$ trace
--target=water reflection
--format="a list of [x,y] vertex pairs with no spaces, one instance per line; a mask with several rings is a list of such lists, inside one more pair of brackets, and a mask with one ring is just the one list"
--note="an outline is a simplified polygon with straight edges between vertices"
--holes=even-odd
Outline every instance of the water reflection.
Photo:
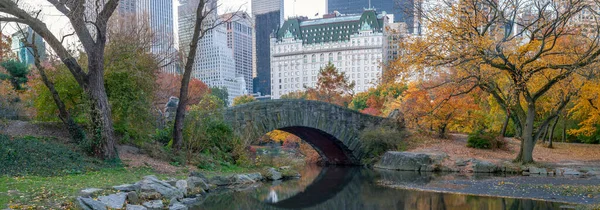
[[491,210],[518,209],[533,210],[560,209],[561,204],[549,202],[518,199],[498,198],[406,190],[393,189],[377,185],[377,181],[411,184],[421,184],[431,182],[432,176],[411,172],[375,171],[359,168],[329,167],[323,168],[309,167],[301,172],[303,178],[283,182],[279,181],[265,184],[260,187],[249,190],[212,195],[205,199],[202,205],[193,209],[322,209],[326,210],[337,209],[359,210],[370,209],[443,209],[447,210],[460,209],[487,209]]

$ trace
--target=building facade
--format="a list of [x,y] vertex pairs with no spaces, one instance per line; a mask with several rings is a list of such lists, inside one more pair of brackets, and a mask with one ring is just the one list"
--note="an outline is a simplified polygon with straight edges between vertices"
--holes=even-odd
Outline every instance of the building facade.
[[[203,38],[199,40],[194,64],[193,65],[192,76],[199,79],[210,87],[217,87],[227,89],[229,96],[230,105],[235,97],[246,94],[246,85],[243,77],[237,77],[236,72],[235,63],[233,50],[228,47],[227,32],[227,23],[219,25],[205,34]],[[179,12],[179,39],[180,49],[184,54],[188,53],[193,31],[195,24],[195,7],[192,5],[198,5],[198,0],[180,1]],[[212,26],[217,21],[221,21],[221,17],[218,16],[216,10],[207,17],[206,27]],[[209,5],[216,6],[214,3]]]
[[288,19],[278,31],[275,37],[271,39],[271,94],[273,99],[279,99],[282,95],[292,92],[305,90],[305,87],[315,87],[318,79],[319,70],[330,62],[341,72],[345,72],[348,80],[355,83],[354,92],[361,92],[376,86],[380,79],[382,74],[381,64],[386,61],[388,50],[387,34],[385,29],[391,22],[385,13],[379,14],[373,10],[365,10],[362,14],[344,16],[339,14],[329,18],[310,20],[304,18]]
[[421,27],[419,21],[416,21],[415,16],[417,17],[418,9],[414,9],[420,5],[421,0],[327,0],[327,7],[329,14],[337,11],[343,14],[361,14],[363,10],[372,8],[379,11],[386,11],[394,14],[393,22],[405,22],[410,33],[421,34]]
[[[37,34],[29,27],[22,30],[12,34],[11,40],[12,39],[11,47],[14,53],[16,54],[19,61],[27,65],[34,65],[35,60],[32,48],[26,46],[29,44],[34,43],[38,51],[41,60],[46,60],[46,48],[45,43],[42,37]],[[26,43],[22,42],[24,38],[28,42]]]
[[177,73],[176,62],[175,64],[176,56],[174,26],[174,19],[173,0],[125,0],[125,2],[130,1],[136,1],[136,11],[138,18],[149,22],[151,28],[155,36],[155,40],[151,50],[152,53],[156,55],[161,55],[159,57],[162,61],[161,65],[163,66],[162,71],[170,73]]
[[251,0],[252,8],[252,12],[254,19],[254,51],[255,61],[253,69],[255,70],[255,77],[253,80],[253,92],[257,93],[261,92],[261,95],[271,95],[271,81],[270,40],[271,35],[279,28],[283,21],[283,0]]
[[251,18],[245,13],[238,15],[234,15],[230,13],[221,16],[226,25],[227,31],[227,46],[232,50],[235,63],[235,67],[236,77],[242,77],[245,84],[244,88],[246,93],[252,93],[253,89],[252,83],[253,79],[252,67],[253,57],[252,41],[253,31]]

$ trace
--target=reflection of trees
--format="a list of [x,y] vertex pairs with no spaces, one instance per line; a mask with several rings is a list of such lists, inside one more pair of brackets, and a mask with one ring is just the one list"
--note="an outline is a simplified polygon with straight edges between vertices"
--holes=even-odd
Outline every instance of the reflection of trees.
[[[456,210],[470,209],[493,210],[536,210],[555,209],[559,208],[559,204],[547,202],[504,198],[485,197],[427,192],[393,189],[381,186],[377,184],[379,180],[397,183],[427,183],[432,179],[430,176],[413,172],[407,173],[390,171],[386,172],[377,172],[369,170],[348,171],[354,174],[340,191],[316,193],[316,196],[325,196],[330,198],[323,202],[309,204],[299,202],[296,206],[310,206],[302,209],[328,210],[335,209],[358,210],[381,209],[410,209],[425,210],[433,209]],[[212,195],[206,199],[202,209],[286,209],[264,203],[257,196],[264,199],[268,195],[269,185],[258,189],[219,195]],[[303,202],[307,200],[296,196],[301,192],[311,191],[299,186],[307,186],[311,188],[312,180],[318,179],[316,170],[302,171],[303,179],[285,182],[277,187],[280,201],[294,202],[294,200]],[[286,200],[283,195],[287,195]]]

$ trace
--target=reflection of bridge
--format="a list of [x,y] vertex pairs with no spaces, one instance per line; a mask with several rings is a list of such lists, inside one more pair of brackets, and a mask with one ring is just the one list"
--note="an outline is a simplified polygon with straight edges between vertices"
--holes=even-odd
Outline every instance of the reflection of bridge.
[[345,165],[358,165],[363,157],[362,145],[359,139],[360,134],[366,127],[377,126],[388,123],[392,125],[398,121],[387,118],[382,118],[363,114],[359,112],[324,102],[304,100],[271,100],[273,101],[256,102],[233,107],[225,111],[225,119],[239,136],[246,138],[255,139],[273,130],[281,130],[294,134],[308,143],[330,164]]

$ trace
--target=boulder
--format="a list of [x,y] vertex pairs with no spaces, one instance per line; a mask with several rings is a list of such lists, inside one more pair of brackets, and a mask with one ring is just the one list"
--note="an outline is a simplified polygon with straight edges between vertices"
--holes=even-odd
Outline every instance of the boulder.
[[177,203],[169,206],[169,210],[188,210],[188,207],[180,203]]
[[128,203],[133,204],[138,204],[140,201],[139,196],[138,198],[137,192],[133,191],[127,193],[127,199]]
[[268,168],[265,174],[265,178],[269,180],[278,180],[282,179],[282,174],[275,169],[273,168]]
[[201,173],[196,171],[192,171],[192,173],[191,171],[188,177],[195,177],[200,178],[206,181],[207,180],[208,180],[206,176],[205,175]]
[[496,165],[495,164],[488,161],[476,160],[472,160],[472,168],[474,173],[493,173],[498,172],[500,168]]
[[121,209],[125,205],[126,197],[127,199],[127,194],[125,193],[118,193],[116,194],[111,194],[107,196],[102,196],[98,197],[98,200],[105,204],[108,207],[112,209]]
[[175,185],[178,180],[174,178],[168,177],[170,178],[165,179],[167,180],[162,180],[165,182],[169,184],[174,187],[175,187]]
[[147,210],[147,208],[143,206],[139,205],[133,205],[129,204],[126,206],[126,210]]
[[232,176],[215,176],[211,178],[209,182],[211,183],[209,184],[213,184],[217,186],[225,186],[233,184],[235,181],[234,177]]
[[244,174],[236,174],[238,175],[233,175],[235,181],[233,182],[236,184],[251,184],[257,182],[255,181],[246,175]]
[[531,166],[530,168],[529,166],[529,172],[530,174],[534,174],[547,175],[548,173],[547,169],[545,168],[539,168]]
[[188,195],[191,194],[197,194],[204,193],[211,188],[208,185],[205,180],[199,177],[190,176],[192,177],[188,177],[187,182],[188,187],[187,191]]
[[145,176],[142,181],[138,182],[142,191],[155,191],[159,193],[163,196],[169,199],[174,198],[181,198],[185,195],[182,191],[166,182],[158,180],[155,176]]
[[392,170],[409,171],[437,171],[441,169],[441,164],[448,156],[444,153],[419,153],[407,152],[387,151],[382,157],[380,161],[373,166],[376,168]]
[[153,200],[143,203],[143,206],[150,210],[161,210],[163,208],[163,204],[162,200]]
[[248,177],[256,182],[257,181],[261,181],[263,178],[261,174],[257,172],[258,173],[254,173],[246,174]]
[[197,197],[193,198],[183,198],[181,201],[182,204],[189,206],[197,205],[197,204],[201,203],[201,201],[200,197]]
[[151,192],[141,192],[138,197],[142,200],[157,200],[162,198],[162,195],[160,193],[153,191],[149,191]]
[[89,197],[93,196],[98,193],[103,191],[103,189],[95,188],[86,188],[88,189],[84,189],[79,192],[79,195],[82,197]]
[[113,189],[120,191],[128,192],[131,191],[136,191],[140,189],[140,185],[136,184],[123,184],[125,185],[113,186]]
[[185,194],[187,194],[188,185],[186,180],[178,180],[176,183],[176,188],[183,192]]
[[99,201],[94,200],[90,198],[78,197],[77,200],[80,206],[83,210],[106,210],[107,208],[105,204]]
[[577,170],[570,168],[558,168],[557,170],[556,168],[557,174],[557,175],[570,176],[577,176],[582,175],[580,174],[582,173]]

